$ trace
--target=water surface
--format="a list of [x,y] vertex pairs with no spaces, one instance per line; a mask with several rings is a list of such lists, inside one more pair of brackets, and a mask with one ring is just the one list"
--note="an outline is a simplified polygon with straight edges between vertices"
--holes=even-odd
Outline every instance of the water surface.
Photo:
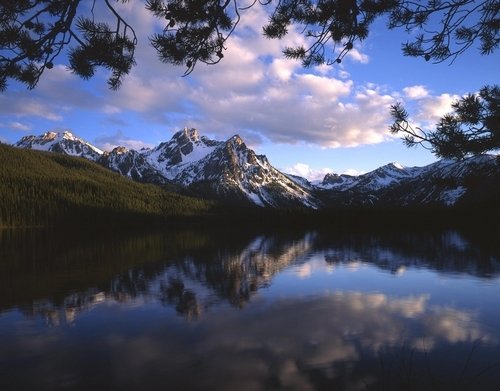
[[61,233],[41,231],[0,231],[0,390],[114,389],[211,390],[333,389],[338,390],[497,390],[500,383],[500,249],[496,239],[477,232],[473,234],[455,230],[428,232],[280,232],[266,233],[234,230],[182,231],[141,235]]

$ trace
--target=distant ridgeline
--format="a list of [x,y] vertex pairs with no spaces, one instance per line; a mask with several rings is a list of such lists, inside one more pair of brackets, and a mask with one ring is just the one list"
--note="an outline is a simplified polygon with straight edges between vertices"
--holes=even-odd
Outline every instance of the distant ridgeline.
[[104,168],[93,162],[60,154],[24,150],[0,144],[0,226],[30,226],[65,223],[78,224],[91,224],[96,221],[103,222],[109,219],[116,223],[120,220],[128,221],[157,219],[167,221],[181,217],[187,217],[207,213],[213,205],[209,202],[168,192],[158,186],[137,183]]
[[[396,163],[391,163],[359,176],[327,174],[322,181],[312,182],[300,177],[283,173],[273,167],[265,156],[255,154],[237,134],[226,141],[215,141],[202,136],[194,129],[185,129],[176,133],[170,141],[161,143],[155,148],[136,151],[121,147],[105,152],[68,132],[48,132],[40,136],[26,136],[15,144],[16,148],[1,145],[0,164],[0,225],[26,225],[60,221],[71,222],[101,220],[126,216],[127,221],[148,217],[163,221],[184,217],[214,216],[219,214],[246,213],[265,215],[279,215],[283,211],[300,211],[304,215],[327,219],[327,211],[361,211],[366,214],[375,211],[423,209],[444,210],[477,208],[495,210],[500,209],[500,158],[495,155],[480,155],[462,161],[442,160],[424,167],[404,167]],[[44,151],[39,153],[25,149]]]

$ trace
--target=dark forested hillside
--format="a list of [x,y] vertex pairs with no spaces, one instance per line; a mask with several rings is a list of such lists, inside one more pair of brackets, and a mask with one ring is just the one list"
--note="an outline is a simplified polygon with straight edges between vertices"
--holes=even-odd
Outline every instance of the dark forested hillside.
[[74,224],[113,223],[157,220],[162,221],[173,220],[178,217],[197,216],[206,214],[213,205],[201,200],[174,194],[156,186],[137,183],[87,160],[57,154],[19,149],[0,144],[0,226],[45,225],[68,223]]

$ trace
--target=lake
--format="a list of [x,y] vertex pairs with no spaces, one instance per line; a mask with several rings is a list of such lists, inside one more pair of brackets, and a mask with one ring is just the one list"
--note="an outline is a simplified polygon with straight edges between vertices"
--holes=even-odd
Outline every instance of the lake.
[[499,390],[500,378],[500,243],[496,234],[462,230],[351,232],[321,230],[269,232],[234,227],[222,230],[183,229],[147,234],[61,232],[38,230],[0,230],[0,390],[114,389],[119,390],[412,390]]

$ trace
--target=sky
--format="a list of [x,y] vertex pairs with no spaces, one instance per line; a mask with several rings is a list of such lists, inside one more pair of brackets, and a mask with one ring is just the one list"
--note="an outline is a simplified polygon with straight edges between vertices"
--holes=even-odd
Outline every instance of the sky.
[[0,94],[0,142],[14,143],[25,135],[40,135],[47,131],[68,130],[105,151],[123,145],[133,149],[152,147],[170,139],[175,132],[186,127],[199,129],[200,134],[216,140],[226,140],[236,133],[259,154],[265,154],[275,167],[285,172],[303,176],[311,180],[320,179],[328,172],[358,174],[370,171],[390,162],[397,162],[405,166],[422,166],[437,161],[432,153],[422,148],[407,148],[398,136],[391,135],[388,130],[391,121],[389,111],[390,104],[402,101],[409,110],[414,123],[425,128],[431,128],[443,114],[450,111],[450,104],[465,94],[479,90],[481,86],[499,82],[500,52],[482,57],[474,46],[452,62],[434,64],[419,58],[403,57],[400,46],[416,33],[387,29],[383,19],[372,25],[368,39],[356,45],[341,64],[304,69],[298,62],[285,59],[282,54],[283,47],[303,42],[299,29],[292,28],[284,40],[268,40],[263,37],[261,30],[267,19],[266,8],[255,6],[244,12],[235,33],[227,42],[223,60],[217,65],[198,64],[190,76],[182,77],[185,68],[161,63],[147,37],[162,26],[160,21],[144,9],[144,1],[131,1],[115,7],[135,30],[139,40],[136,55],[137,64],[126,78],[118,91],[109,90],[106,83],[107,73],[101,70],[89,82],[78,78],[66,68],[64,57],[58,58],[53,69],[46,71],[33,91],[11,81],[8,90]]

